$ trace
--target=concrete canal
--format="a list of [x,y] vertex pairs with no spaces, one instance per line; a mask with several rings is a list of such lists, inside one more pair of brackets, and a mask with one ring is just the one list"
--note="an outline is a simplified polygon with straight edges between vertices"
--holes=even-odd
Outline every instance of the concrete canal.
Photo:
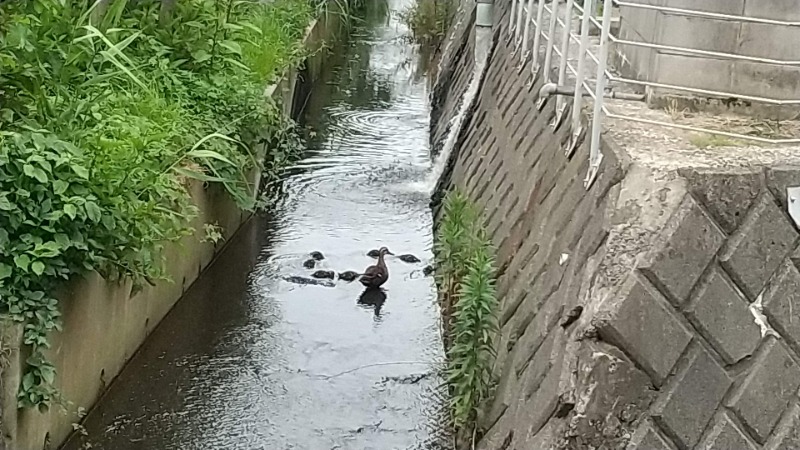
[[[444,402],[438,370],[444,360],[434,282],[421,271],[433,255],[428,192],[413,188],[421,185],[432,165],[427,142],[429,117],[426,82],[418,76],[418,56],[405,38],[409,32],[396,15],[410,3],[406,0],[368,1],[363,22],[358,21],[348,41],[332,55],[326,77],[312,89],[302,120],[308,131],[308,152],[287,178],[279,204],[245,226],[222,254],[153,333],[63,449],[97,449],[445,449],[446,433],[440,427]],[[365,295],[361,284],[335,280],[332,286],[292,283],[287,277],[308,277],[312,271],[303,266],[312,251],[321,251],[325,257],[316,269],[361,271],[375,261],[365,253],[385,245],[396,254],[414,254],[423,261],[412,265],[388,256],[390,277],[382,293]]]

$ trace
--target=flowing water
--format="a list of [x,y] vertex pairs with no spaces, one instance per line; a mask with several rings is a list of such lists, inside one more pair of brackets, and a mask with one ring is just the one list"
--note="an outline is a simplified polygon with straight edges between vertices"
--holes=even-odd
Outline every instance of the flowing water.
[[[304,119],[309,131],[307,154],[287,178],[283,200],[265,216],[250,221],[157,328],[86,419],[83,432],[73,435],[64,450],[282,449],[441,449],[447,440],[442,418],[444,397],[440,389],[443,357],[434,282],[421,271],[431,258],[432,230],[428,191],[413,188],[425,180],[431,166],[428,144],[428,111],[425,81],[416,76],[416,56],[405,38],[408,32],[395,15],[414,0],[369,0],[366,15],[309,98]],[[361,284],[336,281],[332,287],[292,283],[286,277],[308,277],[312,271],[302,266],[310,251],[324,252],[321,269],[360,271],[375,262],[365,253],[385,245],[398,255],[411,252],[423,261],[413,265],[388,256],[390,277],[383,291],[365,294]]]
[[448,131],[445,136],[441,151],[436,157],[432,169],[419,188],[432,193],[440,179],[448,163],[451,154],[457,143],[459,133],[467,116],[467,111],[474,106],[488,61],[488,56],[492,42],[492,29],[487,27],[476,27],[475,32],[475,66],[469,83],[459,102],[456,113],[448,124]]

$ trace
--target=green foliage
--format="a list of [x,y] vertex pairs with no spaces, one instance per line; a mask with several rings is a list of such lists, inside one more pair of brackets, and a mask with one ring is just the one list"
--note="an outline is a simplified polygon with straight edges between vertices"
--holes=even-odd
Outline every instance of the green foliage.
[[[19,392],[20,405],[47,407],[56,397],[54,367],[47,361],[48,333],[59,328],[59,306],[54,294],[62,282],[93,269],[110,278],[131,277],[136,287],[165,278],[163,245],[192,233],[188,222],[197,214],[186,187],[189,179],[221,183],[243,208],[256,208],[256,189],[247,177],[255,168],[264,168],[266,180],[274,180],[298,150],[298,139],[271,99],[264,98],[264,87],[304,56],[300,39],[315,10],[307,0],[277,0],[269,4],[234,0],[181,0],[166,17],[160,17],[160,0],[112,0],[102,12],[93,0],[31,0],[0,3],[0,267],[0,307],[11,319],[24,324],[24,340],[29,356]],[[255,150],[243,143],[261,143]]]
[[420,44],[428,46],[438,46],[445,37],[451,25],[458,7],[458,0],[415,0],[414,4],[401,14],[401,18],[411,30],[414,41]]
[[468,262],[467,271],[459,291],[459,297],[454,309],[453,324],[453,344],[448,352],[450,362],[448,380],[453,390],[453,416],[456,427],[469,428],[475,424],[478,409],[488,397],[491,381],[491,365],[494,354],[492,338],[496,330],[496,315],[497,303],[494,282],[494,262],[486,247],[479,247]]
[[437,265],[437,278],[442,294],[442,304],[447,319],[448,349],[448,381],[452,396],[451,405],[454,424],[460,432],[469,431],[475,428],[479,409],[487,398],[491,387],[491,364],[494,352],[492,339],[497,329],[497,302],[494,284],[494,262],[491,248],[480,220],[480,215],[466,197],[458,192],[450,192],[443,203],[443,216],[437,235],[435,250]]
[[479,218],[477,213],[466,197],[456,190],[448,194],[443,204],[443,218],[441,222],[436,242],[437,276],[440,284],[447,295],[456,296],[457,289],[466,273],[468,260],[471,256],[471,251],[478,246],[478,237],[474,227]]

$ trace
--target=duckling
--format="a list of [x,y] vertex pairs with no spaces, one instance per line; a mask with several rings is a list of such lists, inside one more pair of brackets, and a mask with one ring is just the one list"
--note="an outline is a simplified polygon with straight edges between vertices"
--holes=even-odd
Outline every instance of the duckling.
[[423,269],[423,275],[427,277],[434,273],[435,269],[434,266],[430,265],[428,265],[424,268]]
[[315,268],[317,262],[318,261],[312,258],[307,260],[303,263],[303,266],[308,269],[312,269]]
[[331,281],[323,280],[318,280],[297,276],[291,276],[283,278],[285,281],[296,284],[305,285],[314,285],[328,287],[334,287],[335,285]]
[[379,251],[378,260],[377,264],[368,267],[364,272],[360,278],[360,282],[365,286],[369,288],[376,288],[381,286],[387,281],[389,276],[387,267],[384,260],[384,255],[394,255],[388,248],[382,247]]
[[310,255],[313,259],[317,261],[321,261],[325,259],[324,255],[320,252],[318,251],[314,251],[310,253]]
[[312,274],[312,277],[320,279],[333,279],[335,278],[335,274],[333,271],[329,270],[318,270]]
[[421,262],[421,260],[415,256],[411,254],[404,254],[397,257],[402,261],[408,263],[417,263]]
[[346,271],[338,274],[339,279],[348,282],[352,282],[361,275],[356,272],[352,271]]
[[371,249],[367,254],[367,256],[374,258],[378,258],[380,254],[380,251],[377,249]]

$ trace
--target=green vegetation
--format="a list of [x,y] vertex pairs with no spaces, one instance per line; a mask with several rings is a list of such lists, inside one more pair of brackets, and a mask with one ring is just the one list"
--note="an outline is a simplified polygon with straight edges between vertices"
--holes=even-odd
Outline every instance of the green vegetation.
[[441,294],[441,303],[445,317],[448,362],[447,379],[452,395],[451,403],[453,422],[460,437],[475,435],[479,410],[487,398],[492,384],[491,366],[494,355],[493,337],[497,330],[497,302],[494,282],[495,270],[491,247],[482,225],[480,214],[464,195],[457,192],[450,192],[443,203],[443,215],[437,235],[435,250],[437,269],[437,279]]
[[698,148],[704,149],[726,147],[739,147],[747,145],[744,142],[730,138],[726,136],[708,133],[691,133],[689,136],[689,142],[693,145]]
[[416,0],[414,4],[410,7],[402,14],[401,19],[407,24],[411,31],[414,41],[425,46],[438,46],[444,39],[452,23],[459,4],[458,0]]
[[110,279],[131,277],[136,287],[165,278],[163,244],[190,234],[189,221],[196,213],[186,188],[189,179],[221,183],[243,208],[254,209],[258,202],[247,174],[262,164],[263,155],[246,144],[258,142],[267,147],[265,177],[274,179],[298,148],[290,124],[264,94],[264,88],[304,55],[300,37],[316,11],[308,0],[279,0],[266,4],[256,1],[224,0],[135,0],[31,0],[0,3],[0,309],[14,320],[23,324],[28,358],[18,397],[21,406],[46,407],[59,397],[53,386],[55,368],[47,361],[48,333],[59,328],[59,305],[52,293],[65,281],[93,269]]

